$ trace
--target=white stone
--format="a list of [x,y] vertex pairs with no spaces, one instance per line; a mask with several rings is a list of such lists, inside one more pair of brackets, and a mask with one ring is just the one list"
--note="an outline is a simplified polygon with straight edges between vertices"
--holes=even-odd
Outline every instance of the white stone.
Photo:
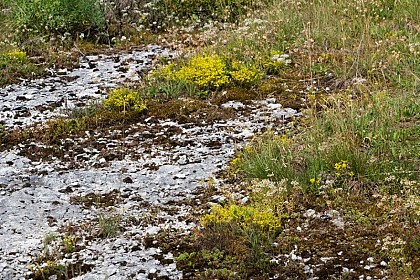
[[312,209],[308,209],[305,213],[304,216],[309,218],[314,216],[316,212],[314,212],[316,211]]

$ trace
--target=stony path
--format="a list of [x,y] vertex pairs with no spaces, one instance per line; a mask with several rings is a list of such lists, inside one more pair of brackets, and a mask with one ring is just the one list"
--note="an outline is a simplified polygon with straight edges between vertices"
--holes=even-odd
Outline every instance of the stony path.
[[[45,270],[49,265],[37,263],[37,257],[56,254],[57,263],[76,271],[68,275],[79,275],[74,279],[182,279],[182,273],[177,271],[172,254],[162,254],[158,244],[147,244],[148,237],[171,230],[188,230],[195,226],[191,211],[196,199],[197,191],[204,181],[225,167],[237,147],[242,145],[256,133],[270,126],[280,128],[285,121],[297,112],[284,108],[273,99],[246,103],[228,102],[221,106],[235,111],[236,118],[195,125],[190,123],[182,124],[169,120],[162,120],[152,117],[122,130],[98,131],[87,133],[85,137],[65,139],[67,149],[58,156],[50,155],[42,158],[31,156],[31,151],[42,148],[53,149],[57,147],[44,147],[39,143],[19,145],[0,154],[0,279],[31,279],[34,275],[29,266]],[[93,100],[103,98],[102,88],[115,86],[129,78],[138,79],[135,74],[149,65],[156,54],[169,54],[153,45],[146,50],[128,55],[88,57],[91,65],[94,60],[95,65],[90,68],[88,62],[82,63],[81,68],[71,72],[56,74],[46,80],[38,80],[0,89],[0,116],[8,127],[16,127],[44,120],[63,113],[59,108],[66,102],[75,106],[87,104],[86,98]],[[77,236],[75,248],[63,250],[64,236]],[[119,72],[124,63],[127,73]],[[59,92],[53,87],[60,87]]]

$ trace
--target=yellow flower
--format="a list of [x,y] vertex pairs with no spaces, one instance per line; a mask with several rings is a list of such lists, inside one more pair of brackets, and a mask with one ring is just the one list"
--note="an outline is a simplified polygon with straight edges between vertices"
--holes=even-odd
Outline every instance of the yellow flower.
[[314,179],[316,178],[312,178],[309,180],[311,184],[314,184],[316,180]]
[[12,51],[4,54],[0,54],[0,59],[2,58],[8,60],[15,60],[20,61],[22,62],[27,60],[27,56],[26,52],[20,51]]
[[182,80],[193,83],[201,88],[219,88],[229,83],[229,78],[226,71],[224,62],[222,60],[219,56],[198,56],[192,58],[189,63],[173,73],[174,78],[178,80]]
[[146,103],[139,95],[139,94],[132,90],[127,88],[118,88],[120,89],[115,89],[111,91],[108,97],[104,102],[104,104],[107,108],[115,110],[124,112],[130,109],[139,112],[143,111],[147,108]]
[[262,79],[263,75],[263,73],[255,67],[248,67],[236,61],[235,60],[232,64],[233,69],[230,73],[231,77],[232,77],[233,81],[241,85],[250,85],[254,84]]

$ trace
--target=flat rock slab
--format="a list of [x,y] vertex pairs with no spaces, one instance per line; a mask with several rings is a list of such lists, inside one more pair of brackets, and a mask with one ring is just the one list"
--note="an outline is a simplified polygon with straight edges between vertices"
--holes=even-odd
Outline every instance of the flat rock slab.
[[73,108],[87,106],[105,98],[109,88],[114,88],[121,84],[139,81],[144,73],[152,67],[152,61],[158,57],[172,57],[176,54],[153,44],[142,50],[124,54],[88,56],[80,58],[80,67],[73,70],[61,69],[53,69],[47,70],[52,77],[25,81],[19,84],[10,85],[0,89],[0,119],[8,128],[16,128],[42,122],[53,117],[64,116]]
[[[220,107],[239,109],[235,118],[196,125],[189,123],[181,124],[171,120],[149,120],[132,125],[125,131],[93,132],[85,137],[65,139],[73,144],[58,157],[32,158],[29,153],[37,147],[52,148],[39,143],[22,144],[0,154],[0,279],[32,278],[33,274],[29,267],[36,264],[36,257],[47,250],[54,251],[54,241],[47,243],[46,239],[71,233],[77,237],[78,250],[61,255],[58,262],[65,266],[80,264],[89,268],[74,279],[144,279],[163,276],[169,279],[182,279],[182,272],[178,271],[172,254],[163,254],[158,244],[147,244],[147,238],[165,231],[188,231],[195,226],[196,217],[190,218],[194,204],[198,203],[196,192],[203,182],[225,168],[237,148],[242,146],[254,135],[268,128],[281,129],[288,119],[297,114],[293,109],[284,109],[274,98],[246,103],[229,102]],[[88,57],[99,65],[111,65],[98,67],[98,71],[83,73],[88,68],[76,69],[71,74],[79,77],[69,83],[77,82],[83,85],[80,89],[76,86],[58,82],[63,92],[55,91],[50,97],[41,81],[35,91],[31,82],[26,94],[33,94],[27,100],[19,99],[18,105],[12,100],[25,91],[23,84],[0,89],[1,118],[13,118],[5,123],[12,128],[20,123],[27,124],[53,117],[57,110],[48,113],[37,111],[36,106],[47,106],[50,99],[55,102],[64,96],[73,96],[72,102],[76,103],[86,95],[93,98],[101,98],[103,94],[94,92],[105,84],[111,87],[124,80],[113,79],[114,84],[107,84],[111,79],[109,75],[121,75],[113,73],[116,63],[110,56]],[[21,106],[31,111],[31,117],[14,117],[10,111],[4,110],[8,106]],[[159,50],[156,46],[152,51],[146,50],[144,54],[136,54],[138,60],[147,60],[150,54]],[[117,227],[115,232],[105,231],[101,221]],[[99,79],[87,78],[91,74]],[[42,117],[36,119],[34,111]],[[122,55],[120,62],[126,58]]]

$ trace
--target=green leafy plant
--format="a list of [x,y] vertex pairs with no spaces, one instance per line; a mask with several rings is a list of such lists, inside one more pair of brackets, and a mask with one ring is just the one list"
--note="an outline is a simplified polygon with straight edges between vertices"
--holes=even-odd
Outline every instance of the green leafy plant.
[[99,232],[99,236],[105,238],[115,237],[120,231],[122,227],[121,226],[122,219],[120,215],[116,214],[100,214],[98,218]]
[[34,32],[40,34],[48,34],[55,33],[62,34],[66,32],[73,34],[80,32],[85,32],[102,29],[105,25],[104,17],[102,13],[98,1],[94,0],[75,0],[71,1],[65,0],[16,0],[12,5],[12,14],[11,18],[17,29],[25,34]]

